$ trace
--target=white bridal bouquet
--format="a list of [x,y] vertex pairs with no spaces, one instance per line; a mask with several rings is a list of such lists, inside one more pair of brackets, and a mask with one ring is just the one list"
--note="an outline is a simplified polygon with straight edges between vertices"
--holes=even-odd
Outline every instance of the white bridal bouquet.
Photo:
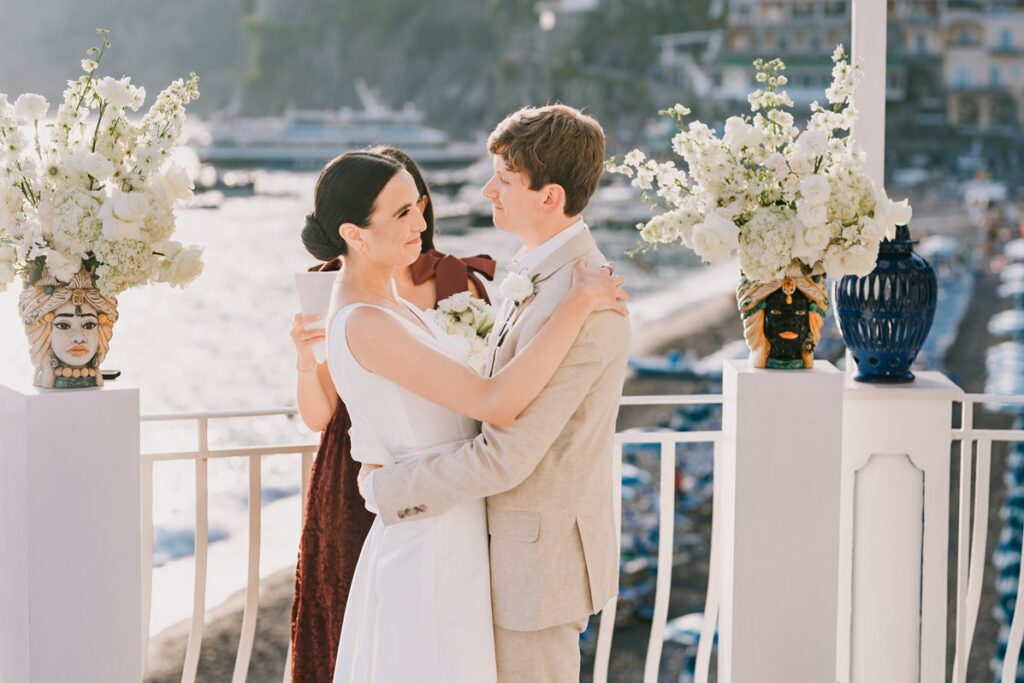
[[91,274],[101,294],[113,298],[126,289],[153,281],[184,287],[202,271],[201,248],[170,241],[175,228],[175,206],[192,198],[192,183],[184,169],[169,159],[181,136],[186,106],[199,95],[197,75],[170,84],[140,119],[133,116],[144,105],[145,90],[132,84],[130,78],[99,77],[98,70],[103,56],[110,44],[101,28],[102,46],[91,48],[81,64],[84,74],[69,82],[55,118],[46,119],[51,106],[43,96],[25,92],[12,103],[0,92],[0,292],[19,274],[31,285],[39,281],[45,271],[66,284],[82,269]]
[[434,321],[448,335],[465,342],[467,350],[467,361],[470,367],[479,374],[484,372],[487,359],[488,337],[496,320],[493,307],[481,299],[473,297],[470,292],[464,291],[450,296],[438,303],[437,308],[431,311]]
[[675,119],[681,131],[673,138],[673,149],[685,161],[685,171],[670,161],[659,163],[637,149],[608,164],[609,170],[631,177],[634,187],[656,191],[660,213],[639,227],[642,240],[653,245],[679,242],[695,251],[706,263],[722,263],[738,250],[741,270],[750,282],[780,281],[793,263],[806,273],[825,271],[835,279],[849,274],[863,276],[873,271],[881,240],[894,237],[896,226],[909,223],[912,211],[906,200],[895,204],[862,170],[863,153],[848,134],[858,115],[852,100],[861,71],[849,64],[842,45],[833,52],[832,85],[826,90],[827,108],[814,101],[806,129],[800,132],[788,110],[794,104],[783,88],[787,83],[782,60],[755,60],[756,79],[763,87],[747,96],[753,115],[727,118],[722,138],[700,120],[683,125],[691,110],[679,104],[661,113]]

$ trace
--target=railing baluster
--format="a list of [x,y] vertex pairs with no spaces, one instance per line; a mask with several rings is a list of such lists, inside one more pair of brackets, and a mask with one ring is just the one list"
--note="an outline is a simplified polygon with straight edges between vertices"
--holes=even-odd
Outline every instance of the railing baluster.
[[[311,472],[315,453],[305,451],[301,453],[300,475],[301,515],[303,522],[305,521],[307,501],[308,501]],[[291,683],[292,661],[292,645],[290,639],[286,654],[285,666],[282,681],[282,683]]]
[[721,491],[721,441],[717,440],[713,442],[713,473],[712,518],[708,580],[703,618],[696,659],[695,674],[695,683],[708,683],[711,656],[718,621],[720,594],[719,584],[721,509],[722,500]]
[[966,683],[967,663],[969,656],[967,641],[967,607],[966,603],[969,572],[970,524],[971,505],[972,453],[974,442],[970,435],[973,427],[973,404],[968,400],[964,400],[962,404],[961,430],[959,432],[960,473],[957,554],[956,623],[955,654],[953,672],[953,683]]
[[206,455],[208,448],[208,418],[200,417],[198,421],[199,431],[199,456],[195,462],[195,471],[196,519],[193,609],[185,660],[182,675],[182,683],[194,683],[197,673],[205,619],[205,599],[207,574],[209,525],[208,518],[208,462]]
[[145,679],[146,662],[148,653],[150,624],[152,605],[153,551],[154,536],[153,513],[153,463],[143,458],[140,463],[141,542],[142,631],[142,675],[141,679]]
[[[595,655],[594,674],[593,679],[595,683],[607,683],[611,649],[617,608],[617,595],[610,599],[602,611]],[[623,440],[622,435],[616,434],[614,441],[612,462],[613,508],[617,532],[617,539],[618,555],[621,556],[622,514],[622,474]]]
[[644,670],[644,683],[657,683],[668,612],[673,563],[675,491],[676,440],[672,437],[662,439],[660,453],[659,518],[659,538],[654,610]]
[[986,557],[988,519],[988,510],[990,497],[991,441],[984,439],[977,443],[976,468],[974,479],[974,498],[973,529],[970,554],[970,569],[966,599],[966,626],[962,661],[965,674],[968,663],[979,612]]
[[[1014,612],[1010,628],[1005,656],[1001,668],[1001,682],[1006,683],[1013,683],[1017,680],[1016,676],[1021,653],[1022,641],[1024,641],[1024,561],[1021,561]],[[1024,559],[1024,539],[1022,539],[1021,555]]]
[[244,683],[246,679],[254,641],[255,630],[259,607],[261,526],[262,495],[261,490],[261,457],[252,455],[249,459],[249,503],[248,570],[246,588],[246,596],[239,645],[231,683]]

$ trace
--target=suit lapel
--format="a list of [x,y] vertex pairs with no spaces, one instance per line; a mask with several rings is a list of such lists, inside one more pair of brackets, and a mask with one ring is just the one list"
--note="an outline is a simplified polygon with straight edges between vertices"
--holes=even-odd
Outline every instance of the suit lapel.
[[[572,263],[598,248],[589,228],[575,237],[544,259],[533,271],[535,275],[534,286],[539,289],[540,284],[549,278],[566,265]],[[498,356],[502,346],[511,334],[516,324],[537,294],[536,292],[530,299],[518,306],[514,306],[507,300],[503,303],[501,323],[492,337],[487,376],[492,376],[496,368]]]

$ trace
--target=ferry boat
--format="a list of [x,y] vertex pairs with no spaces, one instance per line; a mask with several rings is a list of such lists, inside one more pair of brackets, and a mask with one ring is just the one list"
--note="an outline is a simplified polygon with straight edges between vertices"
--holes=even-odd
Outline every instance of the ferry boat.
[[283,168],[288,169],[318,169],[338,154],[379,144],[399,146],[425,168],[448,168],[468,165],[480,158],[485,147],[481,144],[452,142],[446,133],[423,124],[423,113],[410,104],[398,111],[382,103],[364,82],[358,80],[356,87],[363,109],[315,110],[290,109],[281,117],[244,117],[211,122],[206,132],[192,143],[202,162],[218,166]]

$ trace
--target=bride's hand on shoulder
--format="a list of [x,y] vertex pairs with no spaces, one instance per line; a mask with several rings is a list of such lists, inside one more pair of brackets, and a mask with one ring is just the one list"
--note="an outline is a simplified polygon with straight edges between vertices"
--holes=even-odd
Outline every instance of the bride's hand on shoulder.
[[585,261],[581,259],[575,265],[570,296],[576,296],[587,305],[591,311],[612,310],[624,316],[628,315],[628,310],[625,303],[629,296],[622,286],[625,279],[620,276],[614,275],[610,266],[606,264],[596,268],[589,268]]

